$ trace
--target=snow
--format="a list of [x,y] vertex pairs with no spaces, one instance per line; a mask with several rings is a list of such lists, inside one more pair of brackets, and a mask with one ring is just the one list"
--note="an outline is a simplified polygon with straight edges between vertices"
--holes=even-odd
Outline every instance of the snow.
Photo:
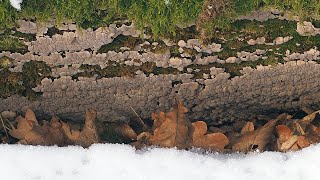
[[154,148],[141,151],[136,151],[130,145],[106,144],[96,144],[87,149],[72,146],[68,147],[48,147],[34,146],[12,145],[0,145],[0,179],[11,180],[100,180],[112,179],[115,180],[165,180],[169,179],[180,180],[266,180],[299,180],[301,179],[306,180],[317,179],[317,174],[320,169],[320,145],[310,147],[298,152],[284,153],[271,152],[244,154],[236,154],[201,153],[194,151],[186,151],[171,149]]
[[15,8],[18,10],[21,10],[21,4],[23,0],[10,0],[10,4]]

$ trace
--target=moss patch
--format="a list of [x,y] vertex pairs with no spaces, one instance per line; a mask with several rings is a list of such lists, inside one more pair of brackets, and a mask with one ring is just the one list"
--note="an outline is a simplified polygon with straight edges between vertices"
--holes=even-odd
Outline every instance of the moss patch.
[[1,82],[0,91],[0,97],[2,98],[6,98],[14,94],[16,94],[24,96],[28,98],[29,99],[33,99],[37,98],[40,94],[32,90],[32,88],[36,87],[41,81],[43,78],[48,77],[51,73],[51,69],[43,62],[31,61],[25,63],[22,69],[22,72],[11,72],[8,68],[8,66],[1,67],[0,72],[0,84]]
[[105,68],[101,69],[102,68],[98,65],[89,65],[85,64],[81,65],[79,69],[83,71],[73,76],[73,79],[77,79],[79,77],[92,77],[96,76],[98,78],[102,78],[102,77],[106,78],[121,77],[133,77],[135,76],[137,71],[139,70],[143,72],[143,73],[147,75],[151,74],[151,73],[155,75],[164,74],[178,74],[179,72],[177,69],[169,67],[170,68],[164,68],[156,67],[156,64],[152,62],[147,62],[145,63],[144,63],[140,66],[130,66],[122,64],[115,63],[111,64]]
[[5,57],[1,57],[0,60],[0,69],[6,69],[13,66],[12,65],[12,64],[14,60],[8,57],[4,56]]
[[26,53],[28,50],[26,45],[20,40],[16,37],[9,35],[0,35],[0,51],[6,51],[22,53]]
[[143,43],[143,41],[142,39],[130,36],[118,35],[113,41],[113,42],[102,46],[98,51],[98,53],[105,53],[109,51],[121,52],[121,47],[127,47],[131,49],[129,50],[132,50],[139,44]]

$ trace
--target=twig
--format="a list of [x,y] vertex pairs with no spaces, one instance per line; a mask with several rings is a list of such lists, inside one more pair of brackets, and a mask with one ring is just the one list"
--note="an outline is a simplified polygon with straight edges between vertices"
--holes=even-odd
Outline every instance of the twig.
[[7,128],[4,123],[2,116],[0,114],[0,120],[1,118],[2,125],[6,134],[6,136],[9,140],[8,132],[7,134],[7,129],[5,128]]
[[132,107],[130,106],[131,109],[135,114],[138,118],[140,122],[145,130],[149,130],[149,128],[148,128],[140,117]]

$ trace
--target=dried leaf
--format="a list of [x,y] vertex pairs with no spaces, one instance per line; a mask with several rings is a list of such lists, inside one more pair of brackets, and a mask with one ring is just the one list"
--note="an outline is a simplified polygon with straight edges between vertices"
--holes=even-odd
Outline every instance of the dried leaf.
[[296,151],[300,150],[299,146],[297,145],[297,141],[288,151]]
[[155,113],[153,113],[152,112],[151,117],[153,120],[153,126],[152,128],[153,132],[156,128],[160,127],[160,126],[165,120],[166,116],[164,112],[160,112],[159,114]]
[[206,134],[207,130],[207,126],[205,122],[201,121],[196,121],[198,122],[192,123],[192,145],[196,147],[213,150],[223,150],[224,148],[229,142],[228,138],[223,134],[221,133],[216,133]]
[[60,128],[61,130],[62,125],[57,117],[52,117],[50,123],[47,122],[42,125],[44,126],[35,126],[35,128],[33,130],[42,136],[44,140],[44,144],[42,145],[56,145],[61,146],[65,145],[65,139],[63,133],[62,135]]
[[25,119],[26,119],[28,123],[36,123],[34,124],[38,125],[38,122],[34,113],[31,109],[27,109],[25,115]]
[[35,145],[57,145],[61,146],[71,144],[77,144],[86,147],[90,146],[93,143],[98,142],[98,138],[95,125],[96,114],[94,110],[87,111],[86,116],[85,126],[82,132],[76,131],[71,130],[69,126],[65,123],[60,121],[57,117],[53,117],[50,122],[44,121],[41,127],[39,124],[34,114],[31,110],[27,110],[24,119],[21,115],[16,118],[18,122],[17,129],[14,129],[8,132],[11,136],[20,140],[19,143]]
[[[188,121],[185,114],[188,110],[186,109],[180,101],[174,108],[173,111],[167,113],[163,115],[160,114],[159,117],[165,117],[162,124],[154,130],[154,135],[152,139],[153,144],[158,145],[161,147],[175,147],[175,146],[181,149],[187,148],[188,147],[190,143],[188,141],[189,139],[188,134],[188,130],[191,124],[189,120]],[[155,119],[156,121],[160,121],[159,119]]]
[[250,122],[250,121],[246,123],[241,130],[240,134],[243,135],[249,132],[255,131],[254,130],[254,126],[253,122]]
[[320,128],[319,128],[312,124],[308,124],[306,127],[306,133],[312,133],[320,135]]
[[300,135],[305,135],[304,127],[303,129],[299,122],[296,122],[295,124],[296,132],[297,130]]
[[137,135],[134,131],[128,124],[124,123],[112,123],[103,127],[102,133],[101,133],[104,141],[106,141],[110,143],[129,143],[137,139]]
[[236,143],[237,143],[239,139],[242,135],[240,133],[233,131],[229,131],[225,133],[226,137],[228,138],[229,142],[228,146],[230,146],[230,148]]
[[68,144],[73,144],[73,142],[74,142],[78,139],[80,135],[80,131],[72,130],[68,124],[64,122],[61,122],[62,125],[61,130],[65,137],[67,138]]
[[312,144],[319,143],[320,141],[320,128],[317,127],[311,124],[308,124],[306,128],[306,132],[308,132],[304,135],[307,140]]
[[247,152],[252,150],[253,147],[255,147],[261,151],[263,151],[268,143],[271,141],[273,129],[276,124],[277,120],[271,120],[263,126],[254,131],[241,136],[237,141],[232,147],[232,150],[237,151]]
[[283,124],[288,122],[288,120],[291,120],[293,116],[286,113],[283,113],[279,115],[275,118],[278,122],[279,120],[279,124]]
[[98,143],[99,141],[99,137],[97,131],[96,125],[97,113],[95,110],[91,109],[86,111],[85,122],[84,128],[83,129],[80,134],[79,138],[75,141],[75,144],[85,147],[88,147],[95,143]]
[[17,128],[18,129],[14,129],[10,131],[9,130],[9,134],[13,137],[19,139],[24,139],[26,134],[30,132],[32,130],[32,126],[26,121],[26,119],[21,116],[17,116],[16,119],[17,123],[18,121]]
[[152,138],[152,135],[148,132],[144,132],[140,134],[137,136],[137,141],[143,141],[147,143],[150,143]]
[[148,132],[144,132],[140,133],[137,137],[137,141],[136,141],[132,143],[129,143],[137,149],[140,149],[146,146],[148,146],[152,145],[152,135]]
[[293,136],[283,143],[282,143],[280,147],[280,151],[286,151],[290,149],[297,141],[298,140],[298,136],[294,135]]
[[311,142],[310,141],[305,138],[307,137],[302,136],[298,136],[298,139],[296,143],[300,149],[307,147],[311,145]]
[[304,117],[299,121],[297,122],[304,124],[308,124],[314,120],[316,116],[320,111],[319,109],[318,111],[316,111]]
[[242,130],[242,128],[246,125],[247,121],[242,120],[238,120],[232,124],[232,126],[233,130],[237,131],[237,132]]
[[285,142],[293,136],[293,131],[288,127],[284,125],[279,125],[275,127],[277,128],[276,129],[278,136],[279,143],[281,144]]
[[222,129],[217,127],[211,126],[210,128],[209,126],[209,131],[212,133],[225,133],[226,131]]

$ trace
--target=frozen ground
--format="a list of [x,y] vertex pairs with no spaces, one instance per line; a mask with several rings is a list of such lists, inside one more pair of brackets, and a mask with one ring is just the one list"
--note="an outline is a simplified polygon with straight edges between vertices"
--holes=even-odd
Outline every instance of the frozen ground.
[[0,179],[5,180],[95,180],[165,180],[169,179],[180,180],[266,180],[305,180],[318,179],[318,174],[320,170],[320,145],[314,146],[295,153],[289,153],[285,154],[270,152],[260,153],[253,153],[248,155],[238,154],[227,155],[215,154],[201,154],[193,152],[181,151],[170,149],[151,149],[143,151],[136,151],[131,147],[127,145],[117,145],[106,144],[102,145],[95,145],[88,149],[84,149],[80,147],[65,147],[61,148],[55,147],[24,146],[18,145],[0,145]]

